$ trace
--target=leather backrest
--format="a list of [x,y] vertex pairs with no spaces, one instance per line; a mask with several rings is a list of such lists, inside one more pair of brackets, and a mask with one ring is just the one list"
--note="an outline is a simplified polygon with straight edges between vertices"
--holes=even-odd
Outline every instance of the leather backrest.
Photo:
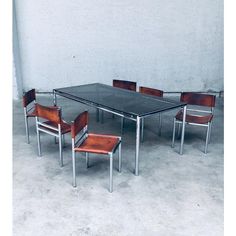
[[88,125],[88,111],[84,111],[83,113],[79,114],[76,118],[72,123],[71,128],[71,134],[72,138],[75,138],[78,133],[87,125]]
[[161,97],[163,97],[163,91],[161,90],[156,89],[152,88],[144,87],[140,86],[139,88],[139,92],[145,94],[156,96]]
[[32,102],[36,100],[36,96],[35,89],[32,89],[24,93],[23,98],[23,107],[25,107]]
[[181,94],[180,101],[182,102],[186,102],[187,104],[194,105],[204,106],[211,107],[215,107],[215,95],[204,94],[191,92],[184,92],[182,93]]
[[129,90],[136,91],[136,82],[121,80],[113,80],[113,87],[116,87]]
[[56,123],[59,124],[61,123],[61,110],[60,108],[56,106],[52,107],[44,106],[37,103],[35,105],[36,116],[42,118]]

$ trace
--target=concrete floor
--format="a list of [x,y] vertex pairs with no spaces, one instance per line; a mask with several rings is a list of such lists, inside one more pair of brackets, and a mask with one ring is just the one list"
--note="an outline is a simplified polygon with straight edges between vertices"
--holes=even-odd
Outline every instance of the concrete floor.
[[[66,135],[66,146],[64,150],[64,168],[60,167],[58,161],[58,145],[55,144],[52,136],[42,134],[42,157],[37,157],[37,144],[34,119],[29,120],[31,144],[26,144],[23,110],[20,101],[14,101],[13,106],[14,112],[13,121],[13,236],[75,236],[79,235],[106,236],[216,236],[223,235],[224,208],[224,199],[223,190],[224,186],[223,129],[223,98],[217,98],[217,106],[215,110],[215,117],[212,129],[212,136],[207,155],[203,153],[204,148],[205,128],[189,126],[186,129],[184,153],[181,157],[178,153],[179,145],[179,139],[174,149],[171,148],[172,127],[173,117],[177,110],[163,114],[163,131],[161,137],[157,135],[157,117],[146,118],[144,138],[140,151],[140,176],[134,176],[135,132],[135,124],[131,121],[126,120],[122,148],[122,173],[117,172],[118,161],[116,157],[114,164],[114,190],[112,194],[108,192],[109,180],[109,162],[106,156],[92,155],[90,159],[91,166],[87,170],[84,156],[77,155],[77,188],[72,187],[72,172],[70,135]],[[62,99],[58,99],[58,104],[62,106],[64,118],[70,122],[79,113],[88,108],[90,115],[90,131],[101,133],[120,134],[120,119],[112,119],[110,114],[105,114],[104,124],[96,122],[95,110],[75,102]],[[51,104],[52,98],[49,94],[38,96],[38,102],[44,104]]]

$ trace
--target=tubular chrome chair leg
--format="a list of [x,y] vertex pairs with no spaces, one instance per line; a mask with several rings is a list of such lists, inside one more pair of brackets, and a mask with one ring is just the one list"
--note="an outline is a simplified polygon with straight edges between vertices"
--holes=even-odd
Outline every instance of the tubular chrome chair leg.
[[63,167],[63,159],[62,144],[62,136],[63,135],[59,134],[59,147],[60,161],[60,166]]
[[89,156],[88,152],[85,153],[86,157],[86,168],[89,168]]
[[118,155],[119,163],[118,171],[121,172],[122,162],[122,161],[121,157],[122,159],[121,154],[121,143],[120,141],[119,147],[119,151]]
[[41,156],[41,150],[40,135],[40,131],[38,129],[38,118],[37,117],[35,118],[36,124],[36,129],[37,137],[38,151],[38,156]]
[[171,147],[174,148],[175,144],[175,136],[176,122],[176,118],[174,118],[173,130],[172,143]]
[[210,126],[209,129],[209,135],[208,144],[209,144],[211,140],[211,136],[212,126],[212,122],[210,122],[209,125]]
[[144,118],[142,118],[141,123],[141,142],[145,141],[144,140]]
[[161,136],[162,120],[162,115],[163,114],[159,113],[159,136]]
[[37,128],[37,136],[38,150],[38,156],[41,156],[41,149],[40,136],[40,132]]
[[113,190],[113,155],[111,152],[110,157],[110,174],[109,189],[110,194]]
[[25,127],[26,131],[27,143],[29,144],[30,143],[29,136],[29,132],[28,123],[28,119],[26,115],[25,116]]
[[180,148],[180,152],[179,150],[180,155],[183,155],[184,138],[185,134],[186,118],[186,114],[187,106],[184,106],[183,111],[183,115],[182,126],[181,139]]
[[73,187],[76,187],[76,180],[75,165],[75,153],[73,143],[72,146],[72,161],[73,175]]
[[204,153],[207,154],[207,151],[209,139],[210,127],[210,123],[208,123],[207,129],[206,140]]

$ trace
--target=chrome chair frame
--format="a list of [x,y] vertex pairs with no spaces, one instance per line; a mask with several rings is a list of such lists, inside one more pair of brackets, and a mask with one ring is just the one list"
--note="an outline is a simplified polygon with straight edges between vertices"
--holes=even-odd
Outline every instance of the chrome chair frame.
[[[208,145],[210,141],[211,131],[212,123],[212,119],[211,121],[205,124],[194,123],[192,122],[186,122],[185,120],[185,124],[197,126],[207,127],[206,137],[205,144],[204,153],[207,154]],[[178,128],[177,135],[178,137],[180,132],[180,125],[183,125],[183,121],[177,120],[175,116],[174,118],[173,133],[172,139],[172,143],[171,147],[173,148],[175,144],[175,137],[176,123],[178,124]],[[211,107],[210,110],[206,111],[208,110],[194,109],[188,108],[188,104],[187,107],[186,112],[190,111],[193,112],[197,112],[199,117],[201,113],[207,113],[213,115],[214,115],[214,107]]]
[[[62,168],[63,166],[63,157],[62,144],[62,140],[64,143],[64,134],[62,134],[61,125],[62,124],[58,124],[58,126],[56,129],[55,127],[44,123],[45,122],[40,121],[39,116],[38,118],[37,113],[35,117],[36,121],[37,141],[38,145],[38,156],[42,156],[41,150],[40,133],[41,132],[42,132],[46,133],[55,137],[55,139],[58,138],[59,142],[59,163]],[[61,109],[59,106],[58,109],[61,118]],[[63,119],[62,120],[63,122]],[[65,146],[65,143],[64,144]]]
[[[78,133],[82,133],[80,135],[78,134],[75,136],[81,136],[78,138],[72,138],[72,159],[73,177],[73,187],[77,187],[76,180],[76,165],[75,160],[76,154],[75,147],[79,147],[86,139],[88,136],[88,125],[87,125]],[[113,191],[113,155],[116,151],[118,147],[119,148],[118,157],[119,164],[118,165],[118,171],[121,172],[121,166],[122,162],[121,157],[121,137],[116,136],[119,138],[119,141],[111,152],[108,153],[110,161],[109,180],[109,192],[112,193]],[[86,167],[89,168],[89,152],[85,152],[86,160]],[[72,120],[72,124],[74,123]]]

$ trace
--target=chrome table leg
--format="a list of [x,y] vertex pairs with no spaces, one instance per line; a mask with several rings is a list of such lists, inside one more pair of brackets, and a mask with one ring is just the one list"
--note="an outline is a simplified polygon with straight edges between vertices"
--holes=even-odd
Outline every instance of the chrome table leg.
[[139,117],[137,117],[136,124],[136,146],[135,161],[135,175],[138,176],[139,174],[139,157],[140,141],[140,122],[141,118]]
[[111,152],[110,157],[110,172],[109,187],[109,192],[112,192],[113,190],[113,155]]

